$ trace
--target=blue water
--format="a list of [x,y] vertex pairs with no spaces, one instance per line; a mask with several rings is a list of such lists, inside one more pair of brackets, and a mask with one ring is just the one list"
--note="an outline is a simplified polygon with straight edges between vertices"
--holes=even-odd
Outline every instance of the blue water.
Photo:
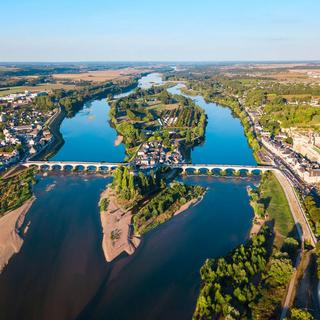
[[105,99],[101,100],[95,100],[85,104],[85,107],[72,118],[67,118],[63,120],[60,130],[63,136],[65,143],[55,156],[50,160],[96,161],[123,162],[125,155],[125,149],[123,143],[115,147],[115,140],[117,137],[116,131],[109,125],[109,105]]
[[[0,277],[0,318],[7,319],[85,320],[89,319],[124,320],[146,319],[187,320],[191,319],[198,293],[200,282],[199,269],[206,258],[224,255],[246,239],[253,215],[246,190],[255,180],[235,178],[191,177],[182,178],[186,183],[199,184],[209,188],[202,202],[160,226],[146,235],[133,256],[123,255],[111,263],[105,263],[101,245],[102,235],[98,205],[99,195],[111,178],[69,175],[42,177],[35,187],[36,200],[27,216],[26,225],[30,224],[22,249],[11,261]],[[97,100],[88,104],[73,119],[64,119],[61,130],[66,142],[53,159],[64,160],[122,161],[124,157],[124,146],[114,146],[116,131],[108,125],[108,105],[105,100]],[[215,104],[208,104],[200,97],[195,97],[197,102],[208,113],[208,123],[205,143],[192,151],[192,162],[203,163],[255,164],[239,120],[233,117],[230,111]],[[144,87],[148,86],[148,81],[140,84]],[[153,83],[157,77],[149,76]]]
[[[84,109],[79,112],[72,118],[63,120],[60,131],[61,130],[65,143],[52,160],[98,161],[116,162],[120,162],[124,161],[125,155],[125,149],[123,143],[115,147],[115,141],[117,137],[115,129],[110,126],[108,113],[110,106],[104,98],[103,100],[95,100],[85,105]],[[208,120],[204,144],[194,147],[191,153],[191,159],[193,163],[234,164],[241,164],[245,165],[256,164],[252,151],[247,142],[240,120],[234,117],[229,109],[218,105],[214,103],[206,103],[204,99],[200,96],[196,96],[191,98],[207,112]],[[157,73],[153,73],[139,79],[139,87],[146,89],[155,84],[162,84],[161,76]],[[180,85],[168,89],[170,93],[180,94]],[[120,97],[130,94],[133,90],[131,90],[126,93],[117,96]]]
[[209,189],[203,201],[147,234],[143,239],[141,244],[132,256],[123,255],[111,263],[105,263],[101,245],[102,237],[98,205],[99,195],[111,178],[74,176],[51,176],[41,179],[35,187],[36,201],[28,214],[26,224],[31,223],[22,249],[18,255],[14,256],[0,278],[0,309],[2,319],[47,320],[88,320],[101,319],[112,320],[159,319],[190,320],[194,309],[200,284],[199,269],[206,258],[224,255],[244,241],[248,233],[253,215],[249,203],[246,187],[252,184],[254,180],[234,179],[221,179],[209,177],[183,177],[184,182],[203,185]]
[[[60,130],[64,138],[65,142],[61,149],[50,160],[79,161],[96,161],[119,162],[124,161],[125,155],[125,148],[123,144],[115,146],[115,141],[117,137],[115,129],[110,126],[109,119],[109,111],[110,107],[105,98],[101,100],[94,100],[85,104],[84,108],[80,111],[72,118],[67,118],[63,120]],[[156,73],[152,73],[139,79],[138,86],[144,89],[150,88],[154,84],[161,84],[162,80],[160,74]],[[135,90],[130,90],[126,92],[115,96],[117,98],[127,96]]]
[[[256,163],[251,149],[244,134],[244,129],[239,119],[234,117],[230,109],[219,105],[215,103],[207,103],[202,96],[195,96],[195,97],[184,95],[194,100],[197,104],[204,109],[208,117],[208,121],[206,129],[205,140],[203,144],[194,148],[191,154],[191,159],[193,163],[231,164],[250,165],[255,165]],[[181,94],[179,85],[168,89],[169,92],[175,94]]]

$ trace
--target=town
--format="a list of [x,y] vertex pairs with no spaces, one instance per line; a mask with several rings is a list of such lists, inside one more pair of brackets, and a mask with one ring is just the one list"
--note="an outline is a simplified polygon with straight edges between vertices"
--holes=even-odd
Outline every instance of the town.
[[23,93],[10,94],[6,96],[0,97],[0,171],[11,165],[15,164],[22,160],[30,158],[48,146],[53,140],[52,134],[48,128],[48,123],[60,112],[58,107],[51,110],[42,110],[37,106],[35,101],[39,97],[43,97],[47,96],[47,92],[42,92],[32,93],[28,90]]
[[[284,163],[293,172],[306,184],[316,184],[320,182],[320,148],[319,150],[320,142],[320,134],[312,131],[311,130],[303,133],[290,130],[282,129],[280,133],[274,136],[273,137],[269,131],[264,130],[260,122],[262,114],[261,107],[254,110],[248,107],[244,108],[250,120],[250,124],[253,128],[257,137],[261,137],[260,141],[264,148],[271,152],[274,155],[280,158]],[[239,99],[243,104],[243,100]]]
[[153,141],[149,141],[142,144],[137,153],[137,155],[134,159],[132,163],[134,165],[142,167],[154,166],[164,164],[169,164],[167,165],[174,164],[183,163],[184,160],[180,151],[178,147],[176,147],[172,150],[164,147],[162,141],[155,140]]

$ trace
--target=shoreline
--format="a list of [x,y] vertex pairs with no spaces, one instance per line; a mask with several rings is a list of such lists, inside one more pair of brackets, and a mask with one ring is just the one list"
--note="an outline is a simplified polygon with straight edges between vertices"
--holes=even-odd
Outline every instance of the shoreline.
[[203,199],[206,193],[206,190],[201,197],[192,199],[191,200],[187,202],[178,209],[173,215],[174,216],[178,215],[182,213],[188,209],[194,206],[195,206],[200,203]]
[[[31,157],[30,156],[30,160],[48,160],[56,154],[61,148],[65,142],[62,134],[60,130],[63,121],[67,116],[66,112],[63,108],[59,108],[59,111],[48,120],[47,126],[53,137],[53,141],[51,142],[36,154]],[[106,98],[108,93],[110,93],[110,90],[104,91],[90,96],[83,100],[83,104],[80,110],[76,111],[75,115],[82,109],[85,103],[94,100],[102,100]],[[139,85],[136,83],[132,83],[124,87],[118,87],[118,94],[120,94],[134,89]],[[122,143],[122,139],[117,145],[118,136],[115,142],[115,147]]]
[[266,221],[265,219],[258,217],[258,216],[254,211],[254,215],[252,219],[252,225],[249,231],[249,238],[250,238],[254,235],[258,234],[261,228]]
[[[103,237],[102,240],[102,247],[106,261],[110,262],[116,258],[124,252],[131,256],[140,244],[142,240],[140,235],[134,233],[132,223],[133,214],[131,210],[124,210],[118,205],[116,197],[113,193],[113,190],[108,186],[101,194],[99,204],[105,198],[107,202],[107,210],[100,210],[100,217]],[[179,209],[175,211],[171,218],[163,222],[169,221],[172,218],[182,213],[188,209],[196,205],[202,201],[205,195],[205,192],[201,197],[192,199],[184,204]],[[117,239],[112,239],[112,234],[116,234]]]
[[28,213],[33,203],[37,197],[33,196],[24,203],[24,204],[17,208],[9,212],[0,219],[0,227],[1,231],[0,238],[0,275],[8,264],[13,256],[20,251],[24,241],[20,234],[20,230],[24,236],[27,232],[27,227],[26,230],[21,230],[26,216]]
[[[258,215],[256,211],[254,206],[253,206],[251,201],[252,201],[249,189],[247,186],[247,193],[249,197],[249,204],[253,211],[252,225],[251,226],[248,233],[248,238],[250,238],[254,235],[257,235],[260,231],[261,227],[267,222],[266,218],[263,218]],[[259,186],[260,184],[262,182],[259,182]]]
[[118,134],[117,137],[114,142],[114,146],[119,146],[123,141],[124,137],[123,136]]
[[52,135],[53,139],[52,141],[36,154],[29,159],[31,160],[47,160],[56,154],[60,149],[63,145],[65,141],[64,141],[60,128],[63,121],[66,117],[66,112],[62,109],[60,108],[58,112],[55,114],[53,118],[49,119],[49,123],[47,124],[48,128]]
[[119,256],[123,252],[127,252],[129,256],[134,253],[135,249],[139,246],[141,240],[139,236],[133,234],[132,219],[133,214],[131,210],[124,211],[118,204],[116,197],[113,193],[113,190],[108,186],[101,194],[99,204],[104,198],[108,202],[106,210],[101,210],[100,215],[103,237],[102,242],[102,246],[105,258],[107,262],[110,262]]

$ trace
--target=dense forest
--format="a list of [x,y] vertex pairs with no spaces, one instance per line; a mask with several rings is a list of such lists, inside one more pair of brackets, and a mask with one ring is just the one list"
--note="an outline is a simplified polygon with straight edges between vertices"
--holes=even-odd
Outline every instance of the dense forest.
[[166,185],[164,180],[161,177],[159,171],[154,172],[152,169],[149,174],[144,174],[141,170],[137,175],[131,170],[127,167],[118,167],[115,171],[113,175],[113,181],[112,186],[116,192],[118,197],[123,200],[129,201],[132,203],[136,202],[145,196],[152,193],[160,188],[165,188]]
[[265,226],[258,235],[254,235],[246,244],[241,245],[224,258],[210,259],[206,260],[200,271],[201,279],[201,288],[193,318],[194,319],[211,319],[228,317],[228,319],[271,319],[276,317],[274,313],[278,312],[288,283],[293,272],[292,262],[286,249],[280,251],[276,249],[272,249],[273,232],[270,228]]

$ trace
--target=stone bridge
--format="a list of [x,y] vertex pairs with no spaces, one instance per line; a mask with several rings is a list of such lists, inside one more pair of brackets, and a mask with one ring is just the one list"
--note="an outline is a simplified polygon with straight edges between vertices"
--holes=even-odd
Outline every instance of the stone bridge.
[[[77,170],[81,169],[85,171],[86,170],[97,171],[111,171],[120,166],[128,166],[128,163],[95,162],[73,161],[28,161],[22,164],[27,167],[36,167],[37,169],[60,170],[66,170],[68,167],[72,170]],[[174,164],[168,165],[172,168],[181,169],[182,173],[193,172],[197,174],[201,173],[206,174],[213,174],[214,172],[221,171],[225,172],[228,171],[239,173],[242,172],[250,173],[255,172],[259,173],[267,171],[273,171],[277,169],[270,166],[261,166],[239,165],[231,165],[209,164],[190,164],[182,163],[180,164]],[[147,168],[152,168],[150,167],[142,167],[142,169]]]
[[217,171],[231,171],[240,173],[241,172],[246,172],[250,173],[255,172],[259,173],[267,171],[273,171],[277,169],[271,166],[262,166],[240,165],[232,165],[210,164],[179,164],[177,165],[171,165],[172,168],[178,168],[182,169],[182,173],[186,173],[188,170],[196,173],[199,174],[200,172],[205,174],[206,173],[213,173]]
[[40,170],[42,169],[55,170],[65,170],[68,168],[72,169],[70,170],[84,169],[82,170],[102,171],[106,170],[107,171],[111,171],[118,167],[119,166],[128,164],[123,163],[97,162],[93,162],[73,161],[27,161],[22,164],[23,166],[30,167],[34,167]]

